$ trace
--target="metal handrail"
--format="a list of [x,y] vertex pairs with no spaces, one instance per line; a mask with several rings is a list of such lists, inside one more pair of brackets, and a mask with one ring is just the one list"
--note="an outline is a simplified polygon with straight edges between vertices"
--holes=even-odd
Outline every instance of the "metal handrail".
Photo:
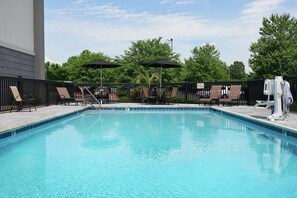
[[[82,95],[83,100],[85,100],[84,94],[84,90],[86,90],[93,98],[99,105],[99,108],[101,108],[101,103],[92,93],[88,88],[89,87],[83,86],[85,87],[79,87],[80,91],[81,89]],[[94,108],[93,104],[90,103],[92,107],[93,106]]]

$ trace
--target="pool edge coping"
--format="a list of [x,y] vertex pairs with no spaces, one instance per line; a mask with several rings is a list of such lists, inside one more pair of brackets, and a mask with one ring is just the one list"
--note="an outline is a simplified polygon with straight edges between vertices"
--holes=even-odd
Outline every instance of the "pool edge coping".
[[274,130],[279,133],[288,135],[286,134],[288,133],[286,132],[292,132],[294,135],[295,136],[287,135],[296,138],[297,140],[297,129],[296,129],[286,126],[281,125],[277,123],[277,121],[274,122],[266,120],[263,120],[239,113],[225,110],[226,109],[222,109],[215,107],[210,107],[212,110],[224,113],[225,114],[233,117],[238,118],[253,124],[258,124],[263,127],[265,128]]
[[28,123],[15,127],[10,128],[0,131],[0,140],[14,135],[27,130],[32,129],[47,123],[55,121],[68,116],[80,113],[81,112],[91,109],[90,107],[85,107],[85,108],[62,114],[58,115],[54,115],[50,117],[36,121],[31,121],[33,122]]
[[[123,106],[121,107],[106,107],[96,108],[96,110],[123,110],[138,109],[142,110],[155,109],[153,110],[170,109],[172,110],[177,109],[191,109],[193,110],[198,109],[202,110],[202,109],[214,111],[223,113],[230,116],[244,120],[253,124],[258,124],[265,128],[274,130],[279,133],[287,135],[293,137],[297,139],[297,129],[296,129],[278,124],[275,122],[257,119],[250,116],[218,108],[218,107],[209,106],[205,107],[199,106],[195,107],[191,106],[175,107],[155,107],[149,106],[145,107],[131,106]],[[4,139],[4,138],[12,136],[16,134],[30,129],[35,128],[44,124],[55,121],[68,116],[80,113],[84,111],[92,109],[91,107],[85,107],[85,108],[66,113],[59,115],[54,116],[37,121],[36,121],[19,126],[1,131],[0,132],[0,139]]]

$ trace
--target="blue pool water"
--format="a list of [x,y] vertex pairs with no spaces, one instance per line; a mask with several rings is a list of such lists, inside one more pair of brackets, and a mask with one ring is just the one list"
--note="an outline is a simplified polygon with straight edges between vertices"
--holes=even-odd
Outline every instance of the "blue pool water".
[[[90,110],[22,133],[0,141],[0,197],[205,197],[209,198],[216,197],[297,197],[297,141],[292,138],[284,137],[274,132],[237,119],[208,110],[190,111],[94,111]],[[14,143],[4,144],[15,141]]]

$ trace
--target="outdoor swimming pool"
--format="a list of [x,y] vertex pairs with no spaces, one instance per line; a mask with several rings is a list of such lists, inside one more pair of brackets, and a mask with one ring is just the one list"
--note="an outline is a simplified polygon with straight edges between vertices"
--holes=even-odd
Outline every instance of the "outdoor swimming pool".
[[68,117],[47,124],[4,139],[0,139],[0,197],[156,197],[283,197],[297,197],[297,140],[264,128],[208,109],[200,110],[195,110],[132,110],[128,111],[120,110],[106,110],[98,111],[90,110]]

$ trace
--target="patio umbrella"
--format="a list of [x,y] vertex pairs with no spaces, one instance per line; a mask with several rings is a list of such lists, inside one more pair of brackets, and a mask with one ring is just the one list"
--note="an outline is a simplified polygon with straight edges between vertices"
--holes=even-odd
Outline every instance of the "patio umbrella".
[[105,68],[115,68],[122,65],[118,64],[102,60],[98,60],[100,61],[96,61],[90,62],[88,63],[83,65],[83,67],[90,68],[100,68],[101,72],[100,75],[101,73],[101,82],[100,84],[102,88],[102,69]]
[[180,65],[176,63],[162,59],[158,59],[160,60],[156,60],[148,62],[141,63],[141,65],[142,65],[146,67],[159,67],[160,69],[160,90],[162,86],[162,69],[165,68],[173,68],[180,67]]

